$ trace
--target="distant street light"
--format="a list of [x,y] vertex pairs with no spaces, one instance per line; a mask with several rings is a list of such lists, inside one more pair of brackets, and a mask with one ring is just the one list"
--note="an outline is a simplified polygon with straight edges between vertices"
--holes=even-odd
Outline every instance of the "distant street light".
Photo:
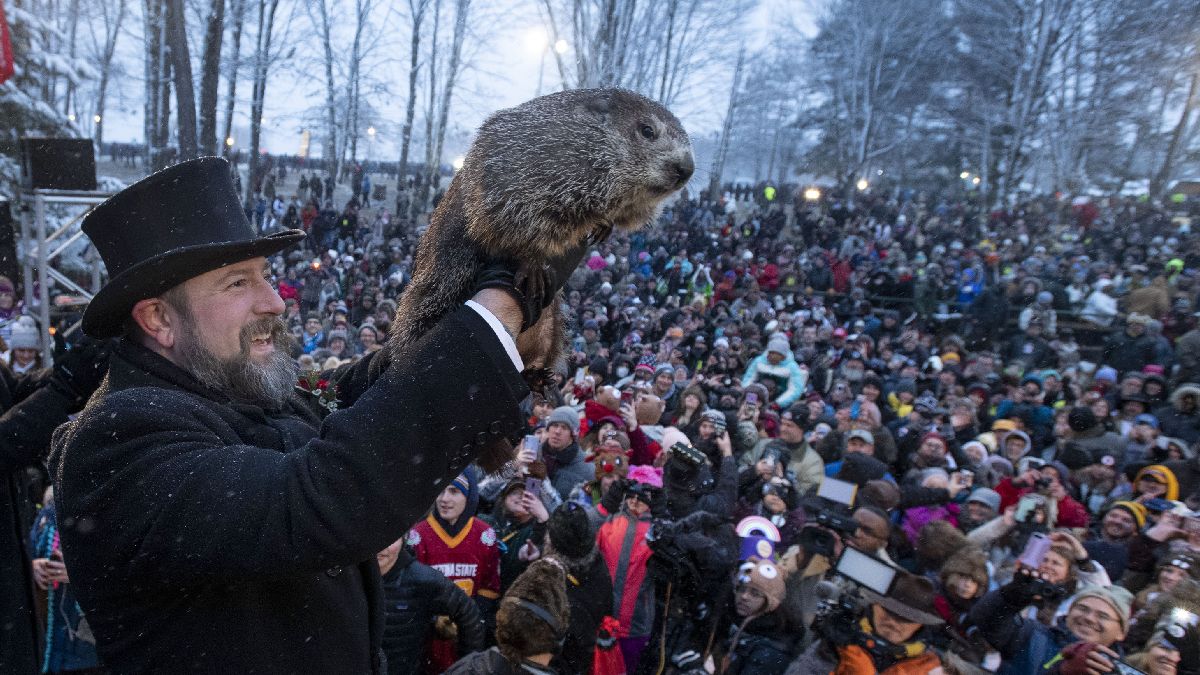
[[71,122],[75,122],[76,118],[75,114],[72,113],[68,115],[68,120]]
[[230,136],[225,139],[225,145],[228,147],[232,147],[234,144],[234,138]]
[[373,143],[375,138],[376,133],[376,129],[372,126],[367,128],[367,132],[369,139],[367,155],[367,160],[369,163],[371,156],[373,147]]
[[972,180],[971,182],[975,185],[979,185],[981,183],[981,179],[979,176],[975,176]]
[[95,114],[97,115],[94,115],[93,119],[96,124],[100,123],[102,118],[99,114]]
[[369,136],[373,137],[376,133],[376,129],[372,126],[367,129],[367,132]]
[[821,197],[821,191],[817,188],[812,187],[805,189],[803,195],[806,201],[818,201]]
[[556,53],[560,54],[564,54],[569,50],[569,45],[565,39],[560,39],[555,42],[553,47]]
[[455,171],[461,170],[464,166],[465,158],[461,156],[457,156],[452,162],[452,166]]
[[966,179],[970,178],[970,173],[966,171],[964,171],[960,173],[960,179],[966,180]]
[[859,179],[856,184],[857,189],[860,191],[865,191],[869,186],[869,182],[865,179]]

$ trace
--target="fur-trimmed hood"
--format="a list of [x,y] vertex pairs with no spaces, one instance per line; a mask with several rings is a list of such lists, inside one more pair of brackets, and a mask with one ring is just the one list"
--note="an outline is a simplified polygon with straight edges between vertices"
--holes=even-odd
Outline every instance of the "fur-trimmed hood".
[[1184,396],[1190,395],[1196,398],[1198,403],[1200,403],[1200,384],[1192,383],[1184,383],[1179,386],[1171,393],[1170,402],[1176,409],[1179,409],[1180,403]]

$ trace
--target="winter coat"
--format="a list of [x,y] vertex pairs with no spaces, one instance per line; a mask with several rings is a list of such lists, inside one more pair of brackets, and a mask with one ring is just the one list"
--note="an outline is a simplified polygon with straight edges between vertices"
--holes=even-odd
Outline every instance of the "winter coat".
[[56,427],[67,420],[67,414],[81,407],[84,402],[64,388],[51,383],[52,378],[49,369],[15,377],[9,368],[0,363],[0,458],[0,491],[0,579],[0,671],[4,673],[39,673],[43,654],[38,642],[39,628],[33,610],[33,583],[26,535],[34,521],[35,512],[20,479],[27,467],[40,466],[50,445],[50,438]]
[[566,560],[568,571],[567,597],[569,608],[568,631],[561,651],[551,663],[555,671],[564,675],[591,675],[597,634],[604,617],[614,615],[612,582],[604,560],[594,547],[590,554],[579,560]]
[[595,475],[595,467],[590,463],[586,462],[584,453],[576,441],[559,451],[554,451],[544,442],[542,446],[543,457],[547,459],[550,480],[559,495],[569,495],[575,487],[593,479]]
[[1104,456],[1110,456],[1116,461],[1120,460],[1124,452],[1125,440],[1118,434],[1106,430],[1101,424],[1082,432],[1075,432],[1071,440],[1090,453],[1092,457],[1092,463],[1099,463]]
[[1102,354],[1102,363],[1111,366],[1120,373],[1133,372],[1140,372],[1145,365],[1155,362],[1155,343],[1147,335],[1131,336],[1125,330],[1110,336],[1105,342]]
[[1174,376],[1174,382],[1179,383],[1195,382],[1200,376],[1200,327],[1189,331],[1178,338],[1175,344],[1175,354],[1179,367]]
[[1189,413],[1182,412],[1180,401],[1184,395],[1192,395],[1200,404],[1200,387],[1190,383],[1181,385],[1171,393],[1171,405],[1163,406],[1153,411],[1159,422],[1160,435],[1181,439],[1191,444],[1200,440],[1200,410]]
[[791,478],[798,492],[803,494],[820,483],[825,474],[825,466],[819,454],[804,441],[794,447],[788,445],[780,439],[761,439],[751,451],[743,454],[738,461],[739,466],[743,468],[752,468],[763,456],[768,447],[774,445],[782,446],[787,451],[790,461],[787,468],[792,474]]
[[123,340],[115,350],[106,379],[79,417],[56,432],[53,454],[63,550],[81,606],[89,618],[101,657],[115,672],[192,671],[379,673],[383,626],[382,591],[375,554],[400,537],[488,443],[518,435],[524,425],[517,410],[528,389],[494,332],[479,314],[465,306],[445,318],[368,386],[371,356],[335,374],[342,408],[319,419],[315,404],[297,393],[278,411],[232,401],[145,347]]
[[618,514],[613,516],[601,526],[597,535],[597,546],[606,565],[613,587],[613,605],[621,625],[619,637],[643,637],[649,635],[654,612],[653,581],[647,573],[647,565],[652,553],[645,539],[651,524],[649,512],[638,521],[623,510]]
[[756,356],[749,364],[742,378],[742,386],[746,387],[764,378],[769,378],[775,380],[778,386],[774,402],[785,409],[797,400],[805,391],[807,384],[808,374],[796,361],[790,349],[784,359],[777,365],[770,364],[765,353]]
[[482,650],[486,643],[482,618],[476,605],[461,589],[436,570],[415,560],[408,551],[402,549],[394,566],[383,578],[385,625],[383,630],[382,643],[389,675],[407,675],[421,670],[432,635],[433,623],[436,616],[447,615],[458,628],[460,653],[468,653]]
[[553,675],[556,671],[527,661],[523,662],[518,668],[514,668],[500,653],[497,648],[494,647],[482,652],[476,652],[461,659],[446,671],[446,675]]
[[[797,632],[787,627],[786,622],[780,619],[781,611],[772,613],[750,620],[739,634],[737,625],[731,626],[727,656],[730,665],[723,675],[782,675],[800,651],[799,645],[802,632]],[[736,638],[736,643],[731,642]]]

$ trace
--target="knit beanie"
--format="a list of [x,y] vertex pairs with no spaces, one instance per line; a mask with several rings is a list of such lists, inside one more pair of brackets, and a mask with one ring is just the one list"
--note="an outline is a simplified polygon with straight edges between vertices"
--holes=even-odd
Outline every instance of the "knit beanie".
[[1117,586],[1102,587],[1089,584],[1078,592],[1069,600],[1073,604],[1084,599],[1093,597],[1101,600],[1110,605],[1116,614],[1120,623],[1122,632],[1127,632],[1130,618],[1130,611],[1133,599],[1132,594],[1123,587]]
[[501,600],[497,611],[495,636],[499,650],[512,665],[532,655],[557,652],[567,634],[569,611],[566,593],[566,572],[561,563],[553,558],[546,558],[532,563],[512,584]]
[[766,614],[778,608],[785,598],[786,592],[785,576],[782,570],[771,561],[752,558],[740,566],[737,581],[739,585],[750,587],[760,592],[766,599],[766,606],[760,614]]
[[1132,501],[1122,500],[1113,503],[1108,510],[1119,508],[1124,510],[1130,514],[1134,519],[1137,525],[1138,531],[1145,527],[1147,513],[1147,509],[1142,503]]
[[978,487],[971,492],[966,503],[975,502],[980,503],[988,507],[993,511],[999,513],[1002,498],[996,491],[986,487]]
[[1097,422],[1096,417],[1093,411],[1090,407],[1082,406],[1075,406],[1068,414],[1068,424],[1072,431],[1079,433],[1084,432],[1095,427]]
[[577,434],[580,422],[578,413],[571,406],[560,406],[552,411],[547,420],[547,426],[557,423],[565,424],[570,431],[573,437]]
[[768,340],[767,352],[775,352],[785,357],[791,352],[787,338],[781,335],[777,335]]
[[21,315],[13,325],[11,329],[11,338],[7,341],[10,349],[40,349],[41,345],[41,339],[40,332],[36,323],[31,317]]
[[575,502],[565,502],[551,514],[546,526],[548,535],[554,551],[570,560],[578,560],[587,556],[594,549],[595,533],[591,526],[590,520],[585,509]]
[[1150,465],[1140,470],[1136,475],[1133,482],[1136,483],[1144,478],[1150,478],[1166,485],[1166,490],[1165,499],[1175,501],[1179,499],[1179,483],[1173,471],[1164,465]]

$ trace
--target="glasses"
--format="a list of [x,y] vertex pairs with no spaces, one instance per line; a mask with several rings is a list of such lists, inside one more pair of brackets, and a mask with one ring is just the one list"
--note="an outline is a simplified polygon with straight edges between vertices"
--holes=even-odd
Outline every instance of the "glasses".
[[1084,605],[1076,603],[1072,605],[1070,612],[1077,614],[1085,618],[1092,617],[1103,623],[1116,623],[1120,620],[1103,610],[1094,610]]

